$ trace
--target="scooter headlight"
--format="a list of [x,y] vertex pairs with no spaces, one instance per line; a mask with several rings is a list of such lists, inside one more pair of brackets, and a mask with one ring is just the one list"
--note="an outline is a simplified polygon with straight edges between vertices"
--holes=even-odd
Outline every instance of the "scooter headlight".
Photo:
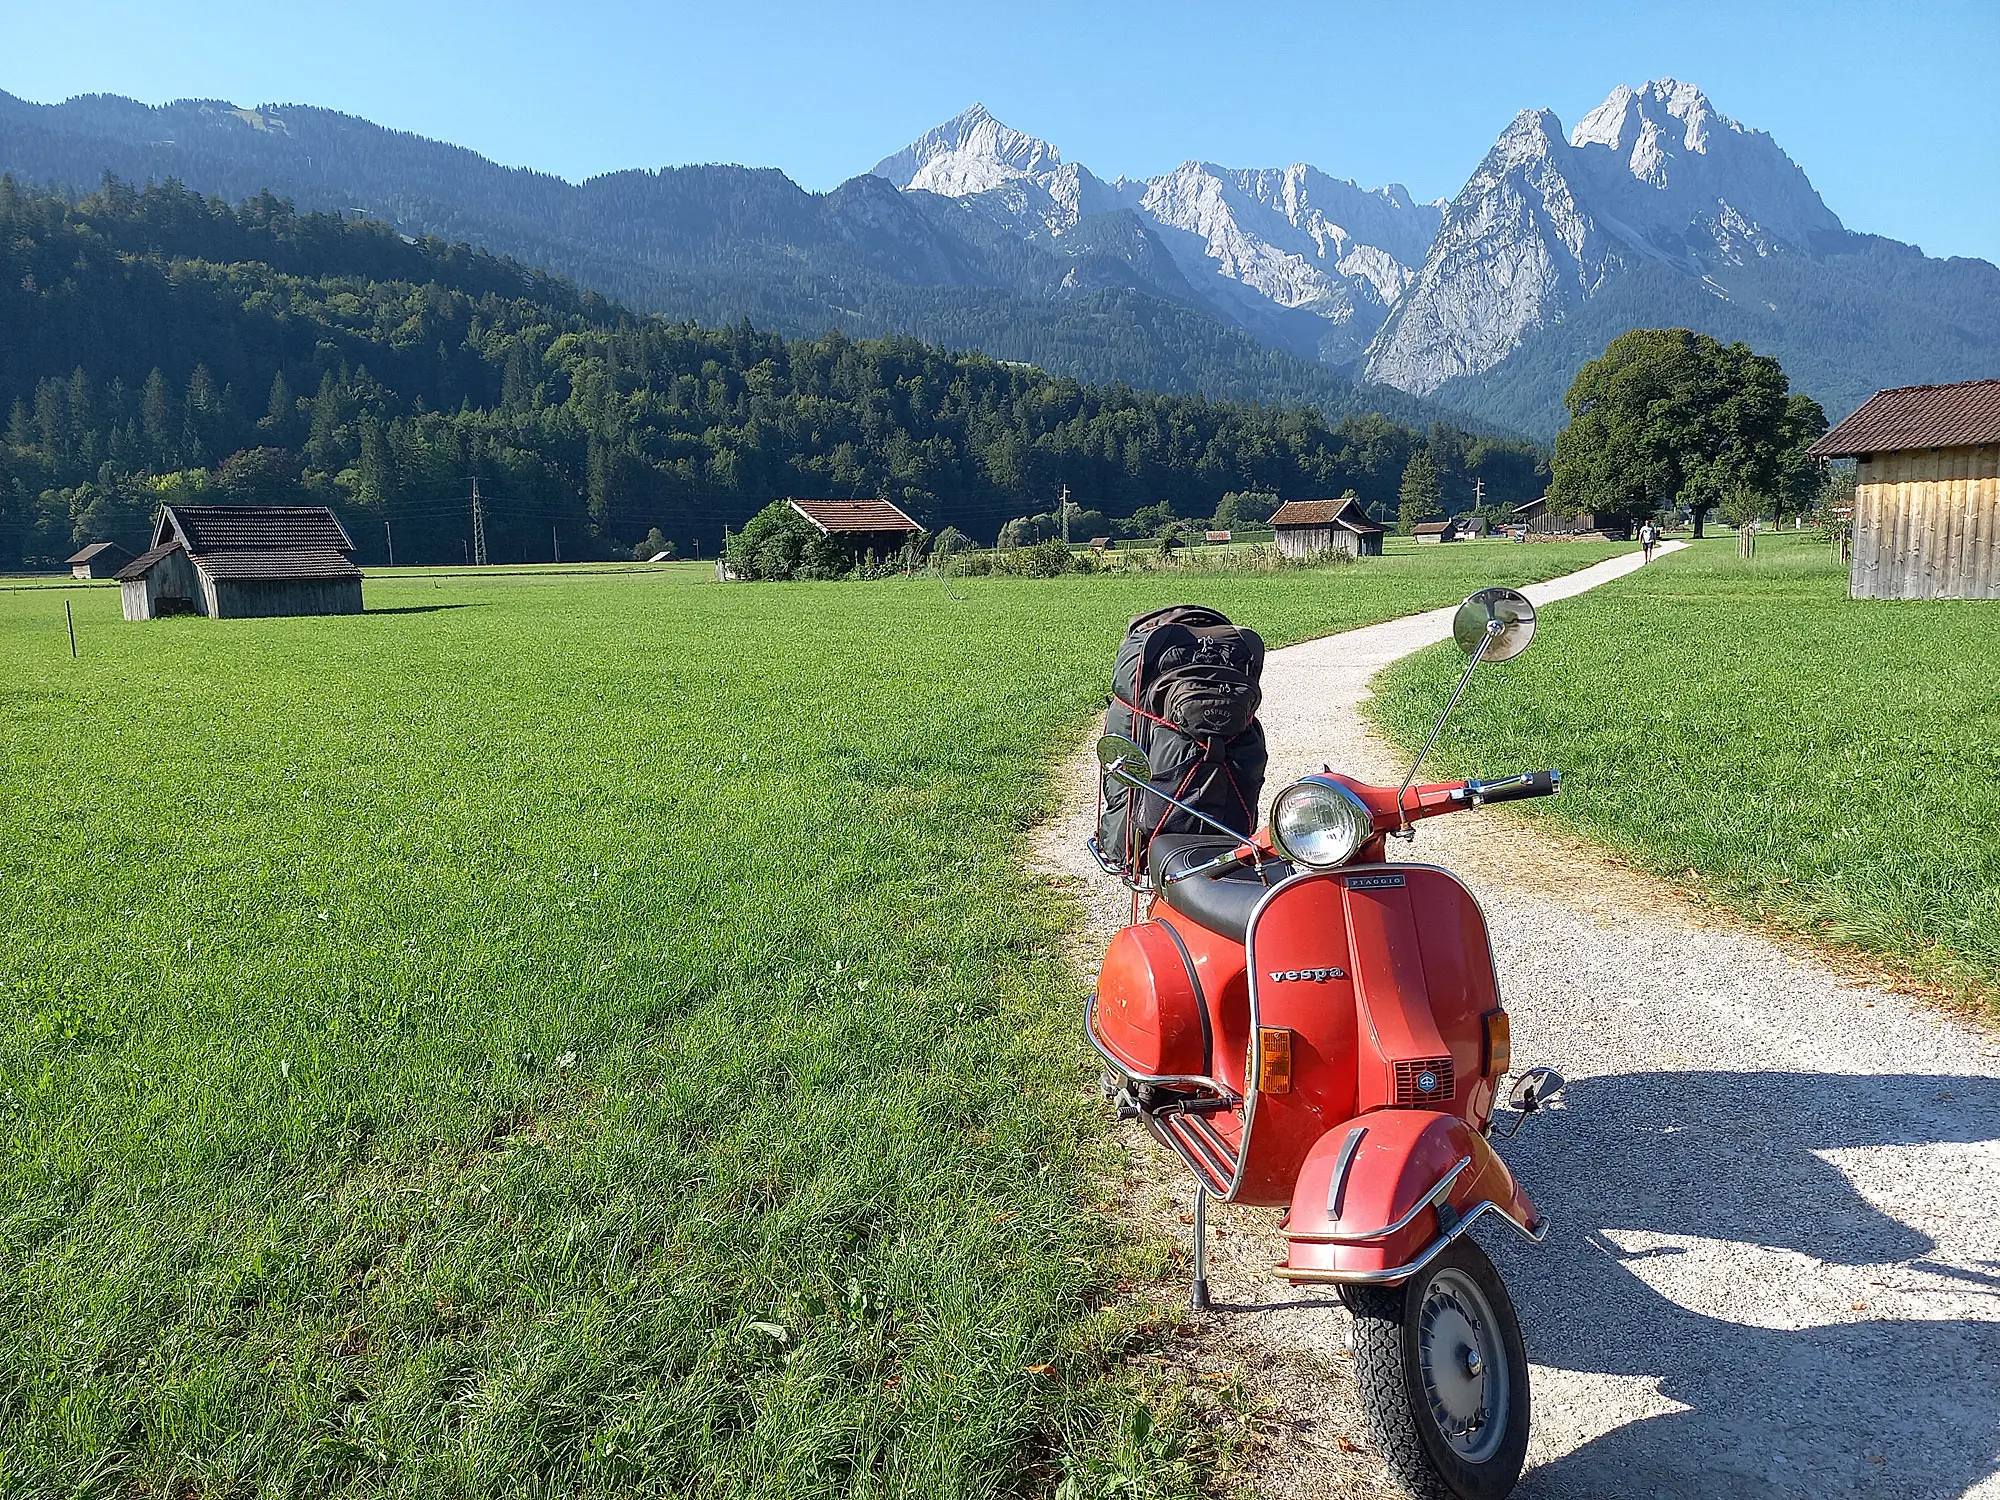
[[1358,795],[1344,785],[1326,778],[1308,777],[1284,789],[1274,801],[1271,820],[1272,834],[1281,852],[1294,861],[1312,868],[1328,869],[1347,861],[1374,832],[1374,817]]

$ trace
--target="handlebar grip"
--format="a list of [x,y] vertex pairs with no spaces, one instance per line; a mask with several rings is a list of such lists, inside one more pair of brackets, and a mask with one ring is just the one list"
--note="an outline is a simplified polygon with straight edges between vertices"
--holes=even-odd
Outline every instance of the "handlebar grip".
[[1489,804],[1556,795],[1560,792],[1561,776],[1557,770],[1544,770],[1524,773],[1490,782],[1469,781],[1465,786],[1466,797]]

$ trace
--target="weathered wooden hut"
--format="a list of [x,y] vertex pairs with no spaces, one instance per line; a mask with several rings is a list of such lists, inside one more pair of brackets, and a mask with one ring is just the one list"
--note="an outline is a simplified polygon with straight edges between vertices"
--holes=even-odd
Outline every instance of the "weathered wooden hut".
[[151,549],[118,571],[126,620],[143,620],[176,613],[195,613],[217,618],[355,613],[362,610],[362,574],[352,561],[354,545],[330,510],[322,507],[226,506],[167,506],[162,509]]
[[1385,528],[1369,519],[1360,502],[1351,496],[1338,499],[1286,501],[1270,518],[1279,552],[1289,558],[1303,560],[1337,551],[1356,556],[1381,555]]
[[883,556],[900,550],[912,535],[923,528],[887,499],[841,500],[802,500],[788,497],[788,504],[822,533],[849,541],[858,551],[866,549]]
[[1929,598],[2000,599],[2000,378],[1950,384],[1881,390],[1808,450],[1818,459],[1852,458],[1857,461],[1849,592],[1855,598]]
[[115,577],[119,570],[132,561],[134,554],[116,542],[97,542],[84,547],[67,560],[74,577],[80,579],[106,579]]
[[1453,522],[1448,521],[1418,523],[1412,527],[1412,535],[1418,543],[1437,544],[1456,540],[1456,533]]

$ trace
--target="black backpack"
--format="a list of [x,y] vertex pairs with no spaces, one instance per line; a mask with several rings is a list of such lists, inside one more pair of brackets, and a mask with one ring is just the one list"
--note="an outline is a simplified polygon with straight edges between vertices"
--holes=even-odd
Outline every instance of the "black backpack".
[[[1151,786],[1245,836],[1254,830],[1268,758],[1261,724],[1257,720],[1264,647],[1260,637],[1211,609],[1182,604],[1134,618],[1116,658],[1105,730],[1134,740],[1147,755]],[[1104,778],[1097,840],[1102,858],[1131,875],[1143,871],[1150,839],[1159,834],[1215,831],[1153,793]]]

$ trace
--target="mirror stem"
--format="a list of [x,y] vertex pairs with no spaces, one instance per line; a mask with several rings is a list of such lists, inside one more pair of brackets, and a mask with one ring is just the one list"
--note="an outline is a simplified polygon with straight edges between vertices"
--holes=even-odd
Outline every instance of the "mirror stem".
[[1441,714],[1437,720],[1398,792],[1399,835],[1409,836],[1410,826],[1406,803],[1406,795],[1424,761],[1433,747],[1444,725],[1489,646],[1506,627],[1500,619],[1489,619],[1485,631]]

